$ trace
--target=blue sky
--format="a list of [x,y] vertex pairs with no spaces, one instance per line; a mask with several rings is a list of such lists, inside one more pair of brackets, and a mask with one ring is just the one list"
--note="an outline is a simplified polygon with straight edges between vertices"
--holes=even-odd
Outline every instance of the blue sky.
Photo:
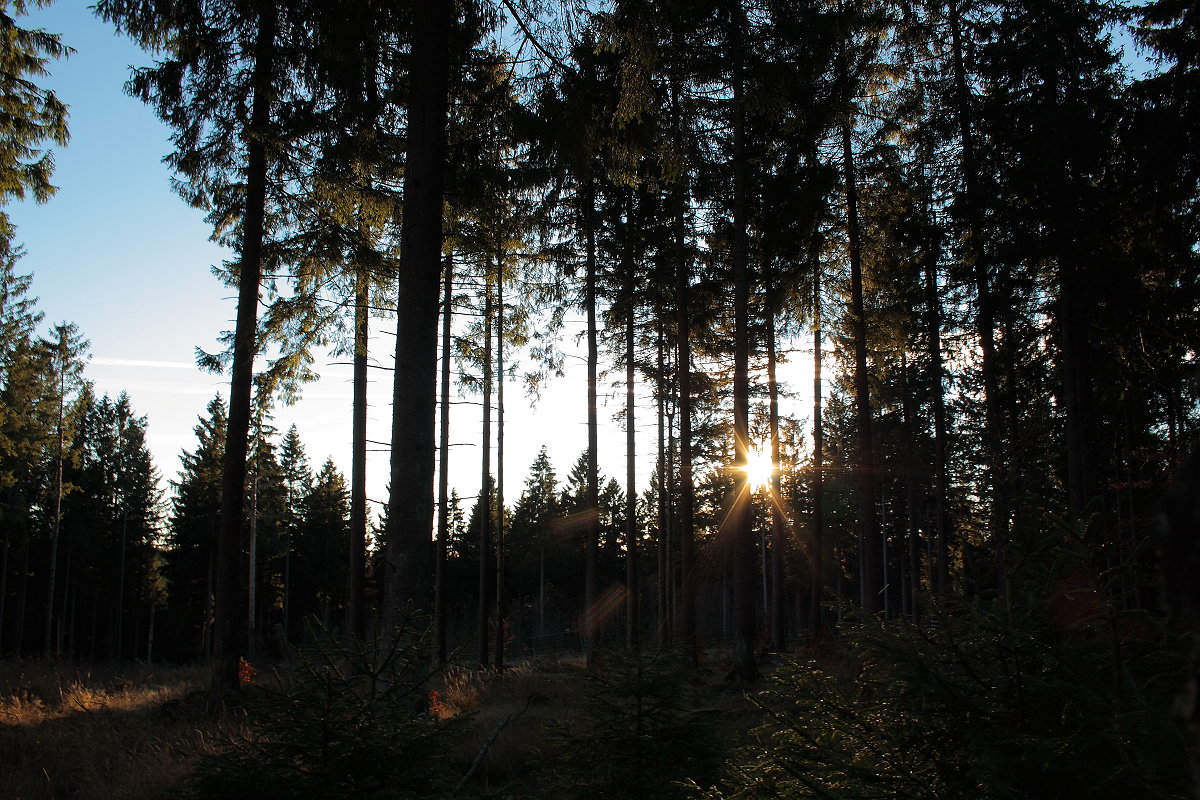
[[[18,21],[59,35],[77,53],[50,65],[51,75],[39,81],[70,107],[71,144],[55,150],[57,195],[47,204],[17,203],[8,208],[27,252],[18,271],[33,274],[33,290],[48,322],[74,321],[91,343],[92,360],[86,373],[101,394],[127,391],[137,412],[149,417],[148,443],[165,480],[177,476],[180,450],[195,448],[194,425],[215,393],[227,394],[227,378],[199,372],[194,366],[194,347],[214,350],[219,332],[231,328],[235,307],[231,291],[211,274],[210,268],[229,254],[208,240],[211,230],[200,211],[188,207],[169,187],[170,172],[160,159],[170,151],[169,132],[146,106],[122,92],[131,65],[149,64],[150,57],[91,14],[79,0],[61,0]],[[508,502],[514,502],[538,449],[546,443],[561,480],[586,444],[584,365],[579,358],[569,358],[567,376],[551,385],[535,407],[513,385],[509,390],[506,472]],[[348,474],[350,426],[349,370],[320,359],[322,380],[306,388],[300,405],[280,411],[275,421],[281,432],[295,422],[315,468],[329,456]],[[457,406],[452,441],[464,444],[451,452],[452,483],[464,497],[475,495],[479,482],[478,406]],[[606,387],[613,397],[602,408],[601,468],[605,475],[624,478],[624,435],[608,422],[623,400],[623,388]],[[373,386],[370,439],[386,442],[390,433],[390,373],[378,372]],[[388,455],[377,448],[369,457],[369,497],[384,499]],[[641,481],[644,485],[654,433],[650,408],[641,411]],[[390,367],[389,336],[377,341],[379,363]],[[375,329],[393,324],[380,319]]]

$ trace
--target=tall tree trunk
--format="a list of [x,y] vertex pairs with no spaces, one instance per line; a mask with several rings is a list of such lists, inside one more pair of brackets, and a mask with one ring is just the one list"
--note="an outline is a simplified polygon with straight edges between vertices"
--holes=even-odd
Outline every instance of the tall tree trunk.
[[504,276],[504,266],[502,258],[497,265],[496,353],[497,367],[497,488],[495,563],[495,653],[494,664],[497,671],[504,670],[504,644],[507,622],[505,610],[504,563],[505,530],[504,465],[504,343],[505,308],[503,298]]
[[598,405],[597,396],[598,336],[596,306],[596,258],[595,187],[593,179],[589,176],[585,194],[584,220],[586,244],[585,300],[587,323],[587,443],[586,497],[587,513],[585,529],[585,590],[583,626],[588,669],[595,669],[598,628],[597,609],[597,571],[599,524],[598,493]]
[[123,508],[121,537],[118,573],[118,582],[115,636],[115,648],[116,660],[121,660],[123,652],[124,595],[125,589],[126,553],[128,518],[128,508]]
[[6,628],[5,621],[6,602],[8,582],[11,530],[5,529],[4,536],[3,556],[0,560],[0,658],[10,651],[5,649],[5,641],[4,632]]
[[[683,185],[677,188],[676,206],[673,220],[675,244],[677,324],[676,364],[679,424],[679,461],[678,465],[679,495],[678,526],[673,526],[679,540],[681,573],[679,635],[685,650],[685,655],[693,668],[699,665],[699,645],[696,628],[696,569],[694,549],[694,495],[691,415],[691,352],[689,302],[690,269],[685,253],[684,233],[686,200]],[[668,469],[668,477],[675,471]]]
[[851,277],[851,315],[854,344],[854,387],[858,434],[858,457],[857,461],[860,521],[859,545],[860,563],[860,604],[866,613],[876,613],[881,609],[883,582],[883,550],[877,517],[875,468],[872,438],[872,415],[867,368],[867,333],[861,261],[861,234],[858,215],[858,198],[853,149],[851,120],[849,115],[842,124],[843,165],[847,210],[847,235]]
[[769,402],[769,422],[771,445],[772,473],[770,482],[771,536],[771,588],[769,609],[771,646],[775,652],[785,652],[787,648],[785,616],[785,561],[787,554],[787,523],[784,516],[781,486],[781,447],[779,427],[779,394],[776,370],[777,366],[775,313],[773,308],[767,311],[767,339]]
[[[1010,491],[1008,468],[1004,444],[995,332],[996,312],[991,286],[982,220],[978,170],[974,148],[973,121],[963,50],[962,23],[958,0],[949,0],[949,18],[951,29],[951,51],[956,103],[955,116],[960,141],[963,178],[963,215],[966,226],[966,255],[972,269],[976,292],[976,327],[980,345],[985,421],[985,442],[992,485],[991,535],[1003,549],[1009,539]],[[941,579],[944,587],[946,566],[941,566]]]
[[25,632],[27,608],[30,553],[31,548],[27,530],[26,532],[18,583],[13,640],[11,652],[17,655],[25,654]]
[[735,337],[733,395],[734,465],[737,470],[735,497],[729,516],[729,536],[732,540],[733,600],[734,669],[740,681],[752,681],[758,676],[754,648],[757,632],[754,592],[754,545],[752,519],[752,491],[745,468],[749,461],[750,444],[749,437],[749,301],[750,287],[748,257],[747,168],[743,74],[742,29],[745,22],[740,12],[732,22],[734,72],[733,87],[733,236],[732,259],[734,289]]
[[157,603],[151,600],[149,611],[146,658],[147,664],[153,664],[153,650],[155,626],[155,615]]
[[252,480],[249,514],[249,536],[247,609],[247,635],[246,652],[249,657],[254,657],[256,653],[257,636],[256,619],[257,559],[257,524],[258,466],[256,462],[255,471]]
[[[636,514],[637,499],[636,482],[635,377],[635,272],[632,253],[628,252],[632,245],[627,241],[626,262],[626,292],[629,304],[625,328],[626,390],[626,506],[625,510],[626,570],[627,593],[626,598],[626,645],[635,649],[639,644],[639,605],[638,548]],[[632,202],[626,219],[627,237],[632,214]]]
[[385,619],[393,618],[404,600],[411,600],[418,608],[429,608],[429,577],[432,572],[432,545],[438,321],[440,307],[443,204],[446,158],[447,96],[452,5],[448,0],[428,0],[414,5],[411,30],[415,32],[410,51],[408,134],[404,173],[402,239],[399,269],[389,510],[386,537],[386,586]]
[[445,578],[449,530],[449,456],[451,359],[453,306],[453,258],[449,254],[444,259],[443,282],[441,347],[442,356],[440,382],[440,390],[438,460],[438,519],[435,564],[434,645],[436,662],[443,665],[447,659],[446,591]]
[[665,320],[659,319],[657,338],[656,378],[657,384],[656,396],[657,418],[657,478],[658,482],[657,503],[658,530],[657,553],[657,575],[658,645],[665,649],[670,643],[670,605],[668,564],[669,534],[669,508],[670,500],[665,434],[665,405],[667,389],[665,366]]
[[929,572],[933,594],[943,598],[947,589],[949,555],[948,540],[951,534],[948,504],[949,479],[944,379],[944,370],[941,339],[941,308],[938,285],[936,248],[930,247],[925,266],[925,288],[927,312],[927,343],[931,376],[934,386],[933,399],[935,465],[934,520],[934,544]]
[[67,348],[67,333],[60,330],[59,353],[60,362],[59,388],[56,433],[57,446],[56,465],[54,515],[50,546],[47,591],[47,604],[45,612],[44,637],[44,655],[48,657],[53,655],[53,620],[58,544],[61,528],[63,485],[64,436],[65,387]]
[[492,521],[493,523],[491,480],[491,403],[492,381],[492,321],[494,311],[490,271],[485,277],[484,338],[482,429],[481,485],[478,502],[481,509],[480,521],[478,601],[479,666],[486,668],[490,665],[489,655],[490,611],[494,598],[490,595],[491,581]]
[[901,580],[901,610],[915,622],[918,616],[917,601],[920,590],[920,543],[918,519],[918,492],[916,480],[918,473],[916,450],[917,425],[915,403],[912,389],[908,381],[908,365],[906,353],[901,353],[903,435],[904,469],[907,557],[907,582]]
[[245,616],[243,606],[243,532],[254,359],[257,351],[256,333],[265,222],[267,160],[265,143],[271,115],[274,52],[277,20],[274,5],[268,2],[261,15],[254,49],[253,96],[250,122],[246,134],[247,162],[246,203],[238,277],[239,288],[226,441],[222,475],[222,488],[217,549],[212,678],[212,690],[219,694],[239,688],[238,658],[246,644],[244,631],[240,629]]
[[366,634],[366,556],[367,534],[366,484],[368,359],[369,319],[369,277],[364,267],[358,266],[355,276],[355,305],[353,371],[350,539],[347,615],[347,630],[351,635],[361,638]]
[[814,636],[824,632],[824,611],[821,604],[824,598],[825,587],[823,493],[824,464],[823,453],[824,442],[823,427],[823,396],[822,375],[823,357],[822,326],[823,322],[821,288],[822,268],[820,263],[819,248],[814,247],[814,283],[813,330],[814,346],[813,413],[813,444],[814,448],[812,482],[811,554],[810,559],[812,580],[811,593],[811,617]]

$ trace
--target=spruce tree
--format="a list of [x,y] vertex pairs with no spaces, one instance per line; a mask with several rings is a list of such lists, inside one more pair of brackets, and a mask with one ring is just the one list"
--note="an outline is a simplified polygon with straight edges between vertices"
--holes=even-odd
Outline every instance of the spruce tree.
[[[68,143],[67,108],[52,91],[39,88],[35,80],[48,74],[47,66],[51,60],[68,56],[73,50],[62,43],[60,36],[41,29],[27,29],[17,24],[17,19],[28,13],[30,7],[48,5],[52,0],[5,0],[0,5],[0,96],[4,97],[5,111],[0,126],[0,208],[15,200],[22,200],[31,195],[38,203],[45,203],[57,190],[50,182],[54,164],[52,153],[40,148],[47,140],[63,146]],[[8,257],[15,231],[7,213],[0,209],[0,246]]]

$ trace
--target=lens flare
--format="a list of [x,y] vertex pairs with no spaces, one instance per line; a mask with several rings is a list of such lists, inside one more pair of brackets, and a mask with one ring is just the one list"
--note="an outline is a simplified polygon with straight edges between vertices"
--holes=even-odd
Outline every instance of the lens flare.
[[775,469],[770,454],[764,450],[755,448],[747,454],[747,464],[741,469],[746,473],[748,485],[753,489],[762,489],[769,486]]

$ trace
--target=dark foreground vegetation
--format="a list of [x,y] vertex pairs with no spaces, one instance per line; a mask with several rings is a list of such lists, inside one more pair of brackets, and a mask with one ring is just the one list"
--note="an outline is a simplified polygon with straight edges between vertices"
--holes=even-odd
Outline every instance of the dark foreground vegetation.
[[[311,643],[280,663],[243,664],[241,693],[214,700],[201,672],[139,667],[87,674],[45,661],[5,665],[0,743],[0,793],[7,798],[456,798],[970,798],[1180,798],[1189,797],[1188,732],[1172,708],[1185,685],[1187,646],[1151,613],[1118,611],[1103,601],[1095,583],[1073,575],[1046,591],[1017,592],[1010,607],[994,604],[942,609],[924,625],[868,618],[845,619],[837,641],[805,642],[794,654],[765,658],[763,681],[749,690],[730,680],[736,667],[730,651],[708,651],[697,668],[675,651],[604,649],[590,671],[581,656],[514,664],[502,672],[455,665],[430,669],[427,638],[406,627],[392,645],[337,638],[314,629]],[[1032,569],[1074,564],[1086,548],[1051,548]]]

